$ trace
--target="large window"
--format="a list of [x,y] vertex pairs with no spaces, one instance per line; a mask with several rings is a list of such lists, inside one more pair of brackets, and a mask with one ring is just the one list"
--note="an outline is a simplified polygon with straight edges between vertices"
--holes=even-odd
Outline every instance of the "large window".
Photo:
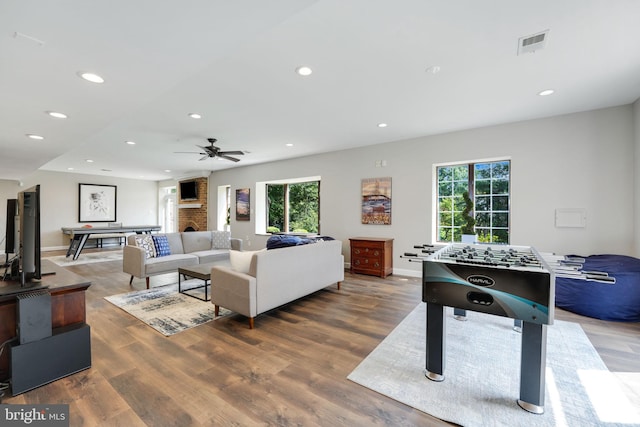
[[320,181],[312,181],[310,182],[282,183],[270,183],[266,184],[267,207],[267,233],[280,232],[319,233],[319,222],[320,202],[319,197]]
[[510,161],[483,162],[442,166],[436,167],[437,183],[437,233],[439,242],[461,242],[461,233],[460,228],[463,223],[463,217],[462,212],[465,206],[462,194],[467,191],[474,204],[475,229],[479,242],[502,243],[509,243],[510,171]]

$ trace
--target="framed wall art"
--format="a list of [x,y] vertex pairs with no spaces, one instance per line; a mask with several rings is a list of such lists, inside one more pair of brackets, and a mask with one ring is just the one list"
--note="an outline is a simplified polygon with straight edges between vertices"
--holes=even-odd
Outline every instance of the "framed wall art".
[[250,221],[250,188],[245,188],[243,189],[236,189],[236,221]]
[[374,178],[362,179],[361,214],[362,224],[391,225],[391,177],[384,177],[382,178]]
[[116,206],[117,187],[114,185],[82,184],[79,184],[79,222],[116,222]]

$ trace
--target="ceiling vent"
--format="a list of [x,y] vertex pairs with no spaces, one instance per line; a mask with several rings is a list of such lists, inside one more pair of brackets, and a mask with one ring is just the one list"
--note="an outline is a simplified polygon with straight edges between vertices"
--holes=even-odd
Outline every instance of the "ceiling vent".
[[545,47],[546,41],[549,31],[547,30],[542,32],[528,36],[523,37],[519,38],[518,43],[518,55],[528,53],[532,53]]

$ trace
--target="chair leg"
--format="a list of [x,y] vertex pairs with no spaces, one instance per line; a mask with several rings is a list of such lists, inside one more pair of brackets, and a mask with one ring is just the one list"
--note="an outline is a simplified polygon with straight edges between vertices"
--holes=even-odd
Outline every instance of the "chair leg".
[[250,329],[254,329],[254,317],[249,317],[249,323]]
[[130,280],[129,284],[131,287],[132,284],[132,280],[133,282],[134,277],[132,274]]
[[219,316],[219,307],[220,306],[216,305],[214,307],[214,316],[217,317]]
[[341,282],[337,282],[337,289],[340,290],[341,288]]
[[148,277],[146,277],[146,288],[149,289],[149,282],[150,278]]

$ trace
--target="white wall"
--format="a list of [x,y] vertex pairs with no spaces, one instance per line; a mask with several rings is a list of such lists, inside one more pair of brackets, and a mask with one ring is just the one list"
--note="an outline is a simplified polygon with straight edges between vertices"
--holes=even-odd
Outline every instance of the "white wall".
[[[3,185],[0,180],[0,195],[3,201],[9,198],[15,198],[18,192],[37,184],[41,185],[41,233],[43,250],[63,248],[68,247],[69,239],[61,233],[61,227],[79,227],[86,224],[78,222],[79,183],[117,185],[117,222],[121,222],[125,225],[154,225],[158,223],[158,186],[157,182],[88,175],[42,171],[38,171],[23,179],[22,187],[16,185],[12,187],[10,183],[6,191],[4,189],[7,184]],[[0,223],[0,236],[4,235],[5,223],[3,219]],[[105,226],[107,223],[89,223],[95,226]],[[3,218],[6,213],[3,206]]]
[[[247,250],[263,248],[268,236],[255,236],[255,221],[265,219],[255,217],[255,182],[317,175],[321,175],[321,233],[342,240],[345,257],[349,262],[349,237],[362,236],[394,237],[394,270],[398,273],[416,272],[420,266],[398,258],[405,251],[411,251],[414,244],[432,243],[432,165],[439,163],[508,157],[512,160],[511,244],[535,246],[540,251],[570,254],[618,253],[631,255],[634,249],[635,201],[634,169],[635,165],[634,109],[631,105],[426,137],[266,164],[232,169],[211,173],[210,190],[222,185],[231,185],[233,195],[236,188],[251,187],[252,218],[250,222],[236,222],[233,213],[231,223],[232,236],[244,239]],[[392,176],[392,222],[390,226],[360,224],[360,179]],[[586,228],[555,228],[555,208],[584,208],[587,212]],[[216,197],[210,197],[210,216],[217,212]],[[387,167],[376,167],[376,160],[386,160]],[[215,224],[215,218],[211,217],[210,223]]]

